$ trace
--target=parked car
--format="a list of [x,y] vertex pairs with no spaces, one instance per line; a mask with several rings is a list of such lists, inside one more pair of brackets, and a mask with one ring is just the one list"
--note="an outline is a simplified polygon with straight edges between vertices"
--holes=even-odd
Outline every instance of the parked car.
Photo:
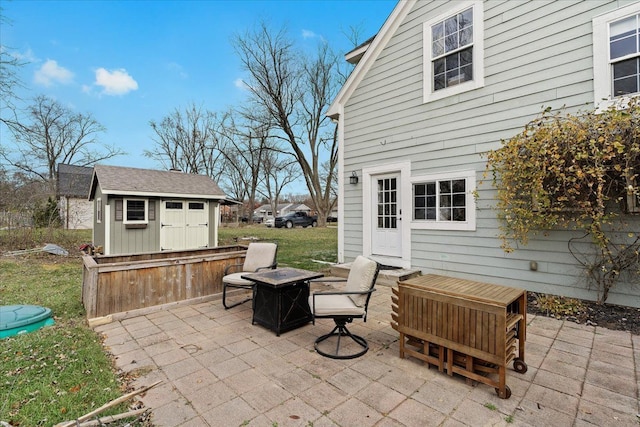
[[[263,217],[258,215],[254,215],[252,218],[253,223],[262,223],[264,219]],[[248,222],[248,217],[245,216],[241,218],[241,222],[246,223]]]
[[284,227],[288,228],[292,228],[296,226],[309,227],[317,227],[317,216],[310,216],[305,212],[294,212],[283,216],[279,216],[275,218],[274,225],[275,227],[280,228]]
[[338,218],[333,216],[328,216],[327,219],[327,223],[333,222],[337,222],[338,220]]
[[264,222],[267,227],[274,227],[274,218],[269,218]]

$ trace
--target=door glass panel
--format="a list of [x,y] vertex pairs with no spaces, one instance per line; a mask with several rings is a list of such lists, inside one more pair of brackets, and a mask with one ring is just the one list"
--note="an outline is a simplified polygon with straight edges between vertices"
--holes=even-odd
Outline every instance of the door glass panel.
[[377,185],[378,191],[377,198],[378,202],[377,211],[378,216],[377,220],[378,228],[387,229],[397,229],[397,178],[384,178],[377,180]]

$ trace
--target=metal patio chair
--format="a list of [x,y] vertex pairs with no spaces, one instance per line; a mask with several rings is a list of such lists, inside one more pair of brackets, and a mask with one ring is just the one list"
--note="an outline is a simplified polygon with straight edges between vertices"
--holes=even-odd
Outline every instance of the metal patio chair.
[[243,264],[234,264],[227,267],[224,272],[223,283],[223,291],[222,302],[225,309],[228,309],[244,303],[250,301],[252,297],[246,298],[240,301],[234,302],[228,305],[226,300],[227,294],[227,288],[251,290],[253,291],[254,287],[254,282],[242,278],[241,276],[247,273],[251,273],[266,269],[275,269],[277,266],[277,243],[255,242],[249,244]]
[[[330,318],[334,320],[335,326],[331,332],[316,339],[314,346],[317,352],[323,356],[336,359],[349,359],[361,356],[367,352],[369,347],[367,341],[362,337],[352,334],[348,329],[346,325],[356,318],[361,318],[366,322],[368,306],[380,268],[378,263],[363,256],[358,256],[352,265],[343,291],[322,291],[313,293],[309,298],[309,303],[315,325],[315,318]],[[342,339],[349,339],[356,344],[356,351],[346,350],[341,352]],[[337,337],[336,350],[331,352],[322,347],[328,347],[329,343],[321,344],[332,337]],[[335,280],[319,279],[318,282],[343,281],[339,279]]]

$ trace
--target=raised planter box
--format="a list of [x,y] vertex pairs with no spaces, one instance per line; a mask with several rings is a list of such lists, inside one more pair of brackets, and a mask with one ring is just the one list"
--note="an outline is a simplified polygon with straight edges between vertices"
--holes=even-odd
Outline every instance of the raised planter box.
[[125,318],[188,301],[214,299],[221,295],[223,272],[228,265],[242,263],[246,254],[246,246],[237,245],[184,251],[172,251],[125,255],[91,256],[86,254],[83,258],[83,270],[82,301],[91,324],[104,323],[117,319]]

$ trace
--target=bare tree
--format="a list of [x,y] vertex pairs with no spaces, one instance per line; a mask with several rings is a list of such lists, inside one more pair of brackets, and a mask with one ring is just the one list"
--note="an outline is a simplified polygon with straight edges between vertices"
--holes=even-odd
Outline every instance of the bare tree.
[[222,154],[219,148],[219,140],[215,131],[225,119],[192,103],[184,112],[177,108],[169,115],[165,117],[159,122],[153,120],[149,122],[156,135],[153,139],[157,145],[151,150],[145,150],[144,155],[157,161],[166,169],[178,169],[186,173],[205,174],[218,181],[223,171],[222,163]]
[[[268,114],[268,118],[280,131],[279,137],[288,143],[292,154],[300,166],[305,183],[319,215],[319,225],[325,225],[326,217],[331,205],[331,187],[337,163],[337,142],[336,133],[327,130],[336,128],[325,115],[326,110],[337,89],[336,80],[334,73],[337,61],[326,44],[321,44],[314,58],[305,58],[296,51],[284,28],[273,33],[265,23],[261,23],[254,31],[235,38],[234,45],[245,70],[249,73],[248,86],[253,102]],[[321,156],[328,152],[330,159],[327,173],[321,172]]]
[[265,156],[262,164],[261,173],[263,174],[264,188],[261,192],[270,202],[273,213],[277,212],[277,207],[279,203],[280,195],[285,187],[295,181],[300,177],[300,171],[296,160],[290,156],[283,157],[278,151],[270,150]]
[[[16,89],[24,86],[18,75],[18,69],[26,64],[12,53],[10,48],[3,44],[0,44],[0,123],[6,123],[5,115],[10,113],[15,116],[16,106],[14,102],[19,98],[16,93]],[[10,25],[10,21],[4,14],[3,8],[0,7],[0,25]]]
[[102,151],[95,148],[98,143],[97,134],[104,131],[104,127],[89,114],[77,113],[63,106],[56,100],[40,95],[34,99],[33,104],[27,107],[23,117],[5,121],[14,139],[13,149],[8,148],[0,152],[7,162],[17,169],[51,183],[55,183],[56,170],[57,164],[63,163],[87,166],[123,154],[122,150],[112,146],[102,146]]
[[248,200],[249,222],[252,222],[252,214],[255,209],[257,193],[263,182],[263,176],[261,172],[265,166],[265,159],[276,147],[270,132],[268,121],[255,119],[261,116],[254,110],[247,110],[229,116],[235,119],[227,121],[228,126],[224,127],[224,132],[219,135],[227,141],[222,151],[227,160],[229,177],[234,180],[230,186],[243,186]]

